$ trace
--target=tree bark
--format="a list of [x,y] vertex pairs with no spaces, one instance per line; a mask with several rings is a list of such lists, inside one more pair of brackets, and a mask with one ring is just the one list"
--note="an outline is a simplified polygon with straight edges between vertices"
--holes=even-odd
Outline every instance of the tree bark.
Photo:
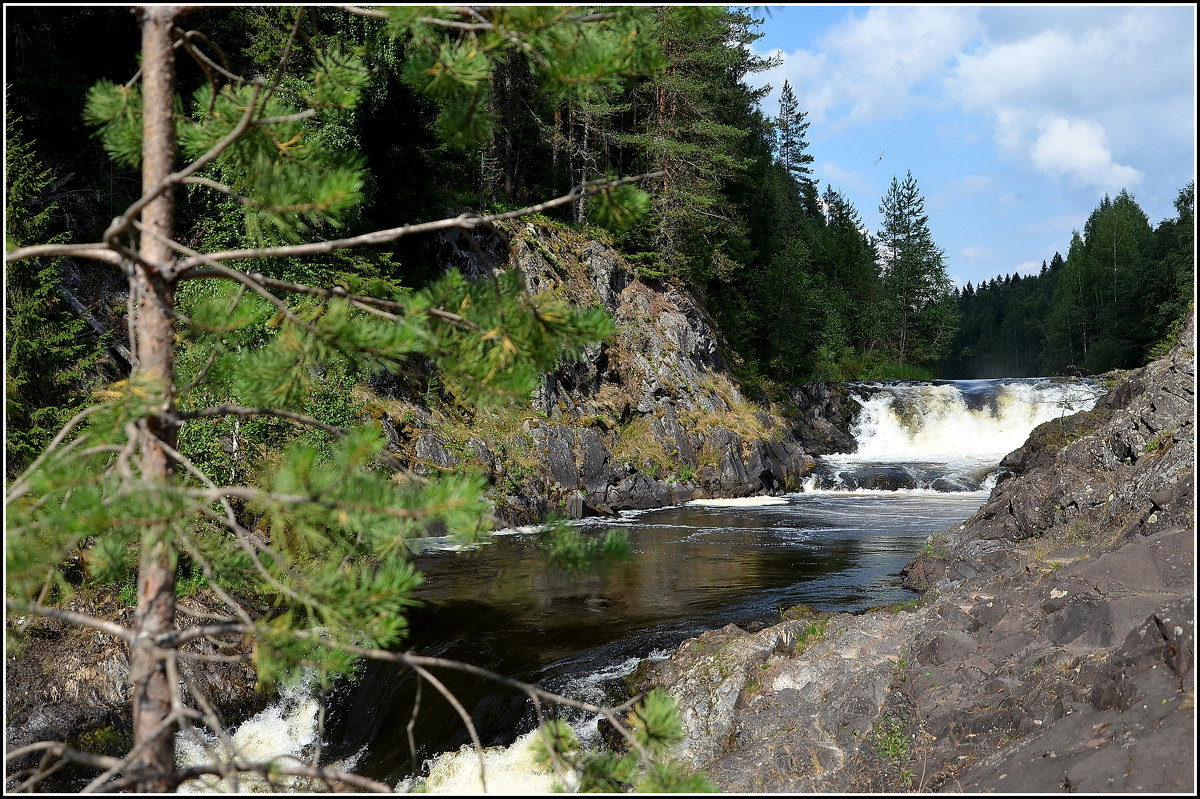
[[[138,574],[138,600],[130,665],[135,755],[129,767],[140,792],[170,792],[176,787],[170,776],[175,770],[175,725],[162,725],[171,713],[173,691],[155,637],[174,628],[176,556],[167,524],[152,524],[142,534]],[[130,332],[138,360],[133,380],[146,382],[163,391],[162,414],[145,418],[140,425],[140,469],[148,489],[171,479],[172,465],[163,444],[174,446],[174,428],[165,422],[173,405],[172,252],[166,241],[174,236],[174,192],[168,189],[148,204],[141,213],[142,232],[139,249],[141,263],[131,268],[131,288],[137,299]],[[172,112],[175,78],[171,31],[179,9],[168,6],[147,6],[142,9],[143,192],[150,192],[172,173],[177,149]]]

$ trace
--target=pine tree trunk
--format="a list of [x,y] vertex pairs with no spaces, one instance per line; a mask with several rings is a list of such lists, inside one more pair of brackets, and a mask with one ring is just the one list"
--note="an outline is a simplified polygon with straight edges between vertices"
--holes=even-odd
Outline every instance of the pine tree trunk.
[[[131,764],[131,775],[145,775],[136,784],[140,792],[168,792],[176,787],[169,777],[175,770],[174,724],[159,729],[172,710],[172,688],[166,672],[166,665],[152,639],[174,627],[176,556],[165,525],[150,525],[142,534],[138,576],[137,637],[130,655],[134,745],[137,752]],[[130,322],[138,360],[133,379],[151,381],[165,389],[164,412],[173,404],[172,282],[168,271],[174,254],[164,241],[143,231],[139,251],[142,263],[133,267],[131,289],[137,293],[136,318]],[[143,8],[143,193],[149,192],[171,173],[177,151],[171,101],[174,89],[174,61],[171,32],[178,8],[154,6]],[[163,444],[174,445],[174,432],[161,417],[147,417],[141,433],[141,476],[147,484],[169,480],[173,469]],[[174,235],[174,200],[169,190],[148,204],[141,215],[142,227],[169,239]]]

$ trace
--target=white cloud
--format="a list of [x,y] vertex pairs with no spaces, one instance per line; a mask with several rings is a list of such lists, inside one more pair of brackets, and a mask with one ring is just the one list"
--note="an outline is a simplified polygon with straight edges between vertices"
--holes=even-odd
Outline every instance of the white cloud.
[[974,267],[983,266],[996,261],[997,259],[995,255],[988,247],[982,246],[969,246],[959,251],[958,256],[970,265]]
[[1141,173],[1132,167],[1115,163],[1108,147],[1105,130],[1098,123],[1086,120],[1073,121],[1057,117],[1043,126],[1031,149],[1032,164],[1044,173],[1066,177],[1077,185],[1087,185],[1114,192],[1135,185],[1141,180]]
[[[927,81],[941,79],[954,57],[978,32],[974,9],[942,6],[902,7],[883,6],[870,8],[864,15],[854,15],[827,31],[814,50],[772,51],[783,58],[781,65],[752,78],[755,85],[769,83],[778,90],[787,79],[795,91],[801,108],[808,110],[810,123],[852,124],[905,115],[916,106],[932,101],[920,87]],[[774,97],[764,110],[774,115]]]
[[962,53],[945,83],[947,94],[969,109],[992,119],[995,139],[1006,154],[1045,175],[1066,179],[1070,184],[1111,190],[1136,183],[1151,169],[1157,174],[1190,173],[1194,163],[1195,14],[1193,9],[1145,6],[1134,8],[1059,8],[981,9],[979,18],[988,28],[974,50]]
[[944,6],[898,7],[872,7],[865,16],[853,19],[829,32],[826,41],[840,66],[845,89],[852,90],[853,104],[846,118],[853,123],[904,114],[910,110],[914,100],[914,90],[924,81],[940,74],[951,60],[976,34],[975,14],[971,9]]
[[1016,266],[1015,271],[1018,273],[1025,275],[1035,275],[1040,273],[1042,262],[1038,261],[1026,261]]

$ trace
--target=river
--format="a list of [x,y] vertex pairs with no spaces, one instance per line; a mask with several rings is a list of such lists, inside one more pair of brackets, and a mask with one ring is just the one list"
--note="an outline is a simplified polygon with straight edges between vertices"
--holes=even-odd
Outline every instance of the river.
[[[627,531],[633,557],[580,576],[549,570],[530,530],[501,531],[485,545],[463,552],[435,545],[415,559],[426,578],[421,607],[411,614],[411,650],[464,661],[582,699],[601,702],[621,699],[621,677],[645,657],[664,657],[684,639],[732,622],[746,627],[771,624],[793,604],[849,613],[915,597],[900,582],[899,569],[923,547],[928,537],[963,522],[986,500],[1004,454],[1018,447],[1036,424],[1093,405],[1097,391],[1082,383],[1030,379],[851,384],[862,408],[855,421],[856,454],[823,456],[801,491],[783,496],[708,501],[578,523],[583,532]],[[423,692],[416,731],[420,749],[412,759],[406,732],[414,697],[412,675],[391,664],[370,663],[354,683],[341,685],[327,699],[329,714],[320,743],[326,758],[389,784],[411,784],[413,776],[435,765],[428,789],[472,793],[476,760],[437,755],[460,749],[469,739],[451,707],[427,688]],[[444,672],[445,683],[470,711],[486,747],[505,747],[532,727],[533,715],[524,698],[477,679]],[[256,721],[256,741],[273,752],[307,754],[318,741],[310,692],[291,692]],[[534,789],[521,746],[495,750],[491,791],[503,791],[507,772],[517,793]],[[581,735],[595,735],[591,719],[574,719]]]

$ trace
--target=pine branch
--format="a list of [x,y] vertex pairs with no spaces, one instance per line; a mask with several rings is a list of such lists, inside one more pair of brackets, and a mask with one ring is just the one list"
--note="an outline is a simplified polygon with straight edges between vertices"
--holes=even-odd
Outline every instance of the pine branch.
[[6,598],[6,609],[12,612],[26,612],[45,617],[58,619],[78,625],[95,629],[122,640],[132,643],[135,637],[134,631],[124,626],[88,615],[46,606],[33,602],[25,602]]
[[333,640],[308,631],[295,631],[296,637],[373,660],[397,663],[413,668],[440,667],[464,672],[521,692],[533,699],[539,699],[601,715],[608,720],[638,754],[648,760],[651,756],[627,730],[617,714],[634,706],[642,697],[635,697],[617,706],[605,707],[559,695],[532,684],[513,679],[474,665],[448,659],[360,647],[356,645]]
[[409,663],[410,667],[413,671],[432,685],[454,709],[466,727],[474,747],[479,765],[479,776],[483,792],[487,794],[487,788],[483,747],[472,719],[470,715],[450,690],[439,680],[422,667],[414,663]]
[[[248,274],[229,269],[224,275],[243,284],[252,291],[276,307],[281,314],[290,321],[314,336],[319,337],[320,333],[315,327],[296,316],[289,306],[265,288],[262,282],[250,279]],[[210,260],[208,255],[200,253],[174,240],[162,236],[155,231],[150,230],[145,232],[162,240],[176,251],[189,256],[189,260],[197,258],[206,263]],[[141,228],[139,223],[133,222],[136,227]],[[214,268],[221,265],[213,264]]]
[[84,244],[48,244],[17,248],[6,253],[5,262],[12,262],[30,258],[47,257],[67,257],[72,256],[97,260],[114,265],[118,265],[121,257],[104,242]]
[[250,100],[243,115],[236,126],[220,141],[202,155],[180,171],[170,174],[135,202],[120,216],[114,219],[103,235],[105,244],[114,249],[121,249],[116,239],[127,232],[132,225],[136,216],[155,199],[214,160],[240,138],[249,128],[258,107],[258,99],[262,86],[254,83]]
[[5,761],[12,760],[37,752],[44,752],[48,755],[62,757],[71,761],[102,768],[107,768],[123,765],[125,761],[120,758],[89,753],[72,748],[61,742],[55,741],[43,741],[16,748],[5,753]]
[[[213,262],[208,267],[191,269],[180,276],[181,281],[194,279],[221,278],[238,282],[246,286],[256,283],[269,289],[328,299],[342,299],[369,313],[385,312],[388,321],[399,321],[398,315],[407,311],[407,306],[398,302],[370,296],[351,293],[339,287],[323,288],[271,278],[257,272],[243,272]],[[438,308],[426,308],[423,312],[429,316],[478,333],[485,332],[478,325],[455,313]]]
[[276,258],[323,254],[359,246],[387,243],[406,236],[452,229],[470,229],[537,213],[574,202],[580,199],[643,180],[662,176],[663,172],[657,171],[611,181],[591,181],[579,185],[560,197],[513,211],[482,216],[464,213],[452,218],[423,223],[417,223],[373,232],[353,237],[306,244],[222,251],[205,255],[198,254],[184,260],[177,265],[175,275],[180,276],[202,264],[248,258]]
[[163,647],[175,648],[197,638],[234,633],[244,634],[252,630],[254,626],[245,624],[231,623],[209,625],[194,627],[181,631],[174,631],[162,634],[155,639],[156,644]]
[[[212,774],[224,778],[235,772],[256,774],[266,779],[276,776],[302,777],[319,780],[331,790],[335,790],[337,785],[342,784],[374,793],[395,793],[394,789],[388,785],[363,776],[340,770],[322,767],[313,767],[307,764],[289,765],[280,762],[282,758],[271,761],[257,761],[242,764],[235,769],[221,763],[181,768],[173,777],[182,782],[202,776]],[[127,778],[110,786],[110,790],[117,790],[131,784],[131,780]],[[292,756],[283,756],[294,760]]]
[[93,413],[100,410],[104,407],[98,405],[85,408],[73,416],[61,429],[39,457],[15,480],[6,495],[5,501],[6,505],[11,503],[28,491],[30,487],[29,479],[80,422]]
[[[173,31],[180,37],[175,46],[183,46],[195,60],[206,62],[208,67],[223,74],[232,81],[241,84],[250,82],[243,77],[229,71],[229,62],[223,51],[202,32],[195,30],[186,31],[176,26]],[[222,60],[221,66],[215,63],[206,55],[191,45],[191,39],[202,40],[205,44],[214,49]]]
[[[224,496],[218,499],[225,514],[223,518],[206,508],[201,509],[201,514],[226,527],[234,536],[241,548],[247,553],[259,574],[273,587],[294,600],[300,600],[299,596],[294,590],[280,582],[269,571],[258,556],[258,549],[264,551],[277,563],[287,563],[273,549],[254,540],[253,536],[238,521],[232,506]],[[182,466],[212,490],[217,490],[216,484],[188,458],[174,448],[161,444],[174,461]],[[222,591],[211,573],[211,568],[206,559],[201,561],[210,585],[222,598],[246,623],[250,623],[250,619],[243,609]],[[288,576],[295,581],[297,577],[288,569]]]
[[[228,751],[237,752],[237,749],[232,738],[226,730],[224,724],[216,710],[212,706],[203,687],[195,682],[190,674],[184,673],[184,680],[189,693],[200,707],[205,722],[216,735],[219,741],[226,746]],[[233,782],[233,787],[236,792],[238,787],[235,774]],[[205,741],[206,751],[212,752]],[[193,736],[202,741],[201,736]]]
[[438,509],[427,507],[419,511],[403,508],[388,507],[350,502],[322,500],[319,495],[305,494],[288,494],[268,491],[248,486],[220,486],[213,489],[202,490],[196,489],[187,492],[189,496],[202,500],[217,501],[223,498],[232,498],[264,503],[274,503],[284,505],[312,504],[331,510],[374,513],[399,519],[414,520],[435,515]]
[[339,5],[338,7],[354,15],[372,18],[387,19],[388,15],[384,12],[377,9],[366,7],[351,5]]

